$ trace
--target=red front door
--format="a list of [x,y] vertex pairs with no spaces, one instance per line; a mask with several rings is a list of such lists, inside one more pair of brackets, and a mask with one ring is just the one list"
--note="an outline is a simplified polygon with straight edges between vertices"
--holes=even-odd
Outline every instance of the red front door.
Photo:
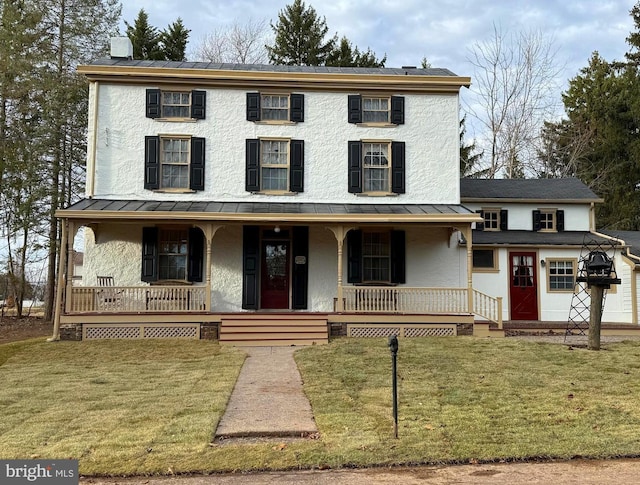
[[266,309],[289,309],[289,277],[290,261],[289,241],[263,241],[262,245],[261,266],[261,288],[260,294],[261,308]]
[[509,252],[510,268],[510,320],[538,320],[537,289],[536,254],[532,252]]

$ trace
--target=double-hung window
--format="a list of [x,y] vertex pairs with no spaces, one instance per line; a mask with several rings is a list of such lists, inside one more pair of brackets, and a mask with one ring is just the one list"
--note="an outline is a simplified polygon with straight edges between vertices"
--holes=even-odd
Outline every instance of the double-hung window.
[[362,235],[362,254],[363,282],[390,282],[391,261],[390,246],[390,234],[388,231],[384,232],[371,232],[365,231]]
[[145,177],[144,188],[151,190],[184,191],[194,190],[199,191],[204,190],[205,156],[205,139],[187,136],[173,135],[162,135],[145,137]]
[[304,121],[304,95],[297,93],[247,93],[246,110],[246,120],[256,122],[260,121],[275,123],[288,123],[292,122],[297,123]]
[[362,193],[370,195],[385,195],[393,193],[400,194],[405,193],[405,142],[394,142],[378,140],[364,140],[362,141],[350,141],[348,145],[349,154],[348,167],[348,190],[352,193]]
[[405,105],[403,96],[360,95],[348,95],[348,123],[361,124],[386,125],[392,126],[405,124]]
[[348,283],[389,284],[405,283],[405,232],[400,230],[371,229],[373,230],[352,230],[348,232],[347,237],[348,274],[347,279]]
[[158,274],[160,280],[187,280],[188,234],[187,229],[159,229],[159,253]]
[[263,138],[265,139],[246,139],[246,190],[250,192],[278,192],[282,193],[289,192],[304,192],[304,144],[303,140],[277,139]]
[[178,120],[192,119],[194,120],[206,118],[206,91],[198,90],[172,90],[146,89],[146,117],[155,119],[166,120]]

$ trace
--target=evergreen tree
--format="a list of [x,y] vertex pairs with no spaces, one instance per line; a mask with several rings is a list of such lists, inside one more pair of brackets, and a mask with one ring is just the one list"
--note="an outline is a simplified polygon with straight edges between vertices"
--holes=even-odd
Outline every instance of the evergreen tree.
[[477,152],[475,141],[467,145],[464,138],[466,132],[466,128],[465,124],[466,120],[466,116],[460,120],[460,133],[459,137],[460,145],[460,173],[461,177],[474,178],[482,178],[485,174],[486,170],[478,170],[478,166],[484,152]]
[[178,18],[173,24],[169,25],[167,29],[160,34],[160,47],[166,60],[175,61],[186,61],[186,47],[188,42],[188,38],[191,31],[184,26],[181,18]]
[[166,60],[160,44],[161,38],[161,33],[153,26],[149,24],[148,14],[141,8],[134,22],[133,26],[125,21],[127,35],[131,41],[133,46],[133,58],[141,60]]
[[334,49],[337,39],[337,35],[325,41],[328,30],[325,18],[319,18],[314,8],[309,5],[308,9],[302,0],[294,0],[293,4],[286,6],[278,15],[278,21],[275,25],[271,22],[271,27],[275,34],[275,40],[273,46],[265,45],[271,63],[283,65],[317,66],[324,65],[328,57]]
[[379,61],[375,54],[368,48],[366,52],[362,52],[356,47],[354,48],[349,40],[344,35],[340,41],[327,57],[324,65],[338,67],[384,67],[386,60],[386,55]]

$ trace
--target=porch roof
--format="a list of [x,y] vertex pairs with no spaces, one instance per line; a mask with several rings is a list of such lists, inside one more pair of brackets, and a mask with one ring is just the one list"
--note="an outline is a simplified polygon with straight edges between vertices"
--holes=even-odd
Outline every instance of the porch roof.
[[582,246],[585,241],[606,242],[607,239],[596,234],[585,231],[536,232],[524,230],[511,230],[507,231],[473,231],[472,238],[472,242],[474,246],[481,245],[506,245],[529,246]]
[[84,199],[66,208],[56,211],[56,216],[60,218],[96,221],[105,220],[160,220],[187,221],[268,222],[342,222],[351,223],[362,222],[385,223],[429,222],[452,223],[469,223],[483,220],[479,215],[460,204],[369,204],[321,203],[230,202],[208,201],[179,201],[92,199]]

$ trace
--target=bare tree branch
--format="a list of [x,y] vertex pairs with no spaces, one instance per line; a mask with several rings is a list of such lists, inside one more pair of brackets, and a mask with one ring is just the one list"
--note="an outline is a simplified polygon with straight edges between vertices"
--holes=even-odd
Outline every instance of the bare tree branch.
[[199,44],[195,47],[194,52],[188,57],[196,61],[204,61],[221,63],[226,62],[230,63],[259,64],[266,63],[268,58],[265,46],[269,32],[267,20],[255,20],[251,18],[242,23],[237,20],[225,29],[216,29],[202,37]]

